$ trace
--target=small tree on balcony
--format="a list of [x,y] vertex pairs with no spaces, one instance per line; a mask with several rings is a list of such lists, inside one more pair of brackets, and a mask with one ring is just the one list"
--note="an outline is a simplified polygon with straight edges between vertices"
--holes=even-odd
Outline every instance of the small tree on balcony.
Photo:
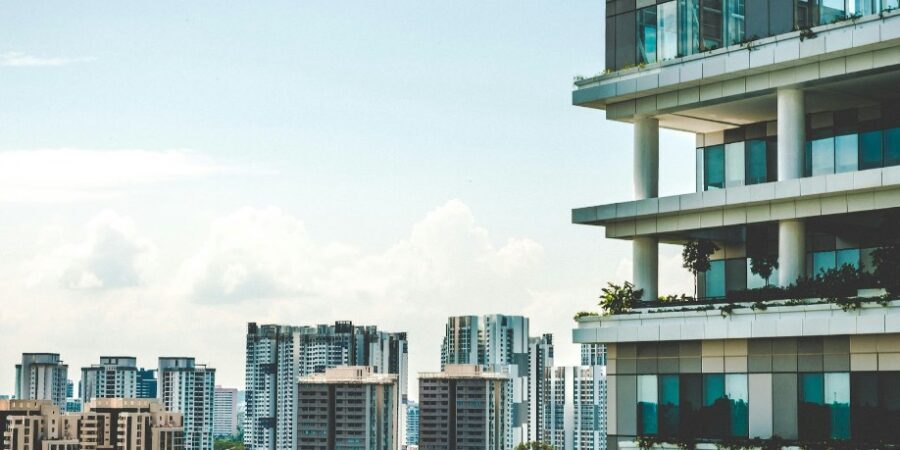
[[619,286],[610,282],[607,287],[602,289],[602,293],[599,304],[604,310],[604,314],[609,315],[621,314],[632,309],[637,302],[639,302],[643,294],[643,289],[635,289],[633,284],[626,281],[623,285]]
[[758,257],[752,257],[750,260],[750,265],[751,273],[758,275],[765,280],[765,285],[767,288],[770,284],[770,279],[775,269],[778,269],[778,262],[777,257],[771,256],[762,256]]
[[683,249],[682,255],[683,261],[683,267],[689,270],[694,275],[694,298],[698,298],[698,274],[710,270],[710,256],[720,248],[712,241],[699,239],[700,240],[691,240],[686,243]]
[[896,244],[892,244],[872,250],[872,255],[874,266],[874,275],[880,285],[893,295],[900,294],[900,245]]

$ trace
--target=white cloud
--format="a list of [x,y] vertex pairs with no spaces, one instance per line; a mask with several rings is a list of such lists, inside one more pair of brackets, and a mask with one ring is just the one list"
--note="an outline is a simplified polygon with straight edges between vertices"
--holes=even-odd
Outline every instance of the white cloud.
[[92,218],[85,228],[85,238],[80,242],[64,244],[49,252],[38,257],[32,264],[27,285],[34,286],[45,284],[52,284],[68,290],[95,290],[133,287],[141,285],[155,260],[156,250],[155,245],[148,239],[139,235],[132,220],[121,216],[112,211],[104,211]]
[[67,65],[69,64],[96,61],[96,58],[92,57],[66,58],[62,57],[40,57],[18,52],[8,52],[0,55],[0,65],[10,67],[35,67],[58,66]]
[[234,168],[214,162],[200,154],[187,150],[166,150],[156,151],[135,149],[115,150],[51,149],[34,150],[16,150],[0,152],[0,202],[66,202],[71,201],[105,199],[123,194],[139,185],[163,181],[235,172]]

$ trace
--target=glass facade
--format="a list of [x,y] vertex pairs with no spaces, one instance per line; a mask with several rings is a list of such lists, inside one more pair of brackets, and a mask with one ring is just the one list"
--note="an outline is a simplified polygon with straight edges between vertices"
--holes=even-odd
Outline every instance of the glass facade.
[[855,372],[851,373],[850,407],[851,435],[866,436],[893,442],[900,442],[900,414],[900,372]]
[[850,439],[850,373],[844,373],[805,373],[799,374],[798,387],[799,396],[798,415],[798,436],[803,440]]
[[621,69],[643,63],[652,63],[720,48],[813,26],[830,23],[852,16],[876,14],[883,10],[897,8],[899,0],[672,0],[639,9],[633,0],[613,0],[607,2],[606,37],[607,69]]
[[658,414],[659,410],[658,406],[659,402],[657,376],[655,375],[641,375],[637,377],[637,389],[638,409],[637,413],[638,423],[638,433],[644,435],[655,435],[659,434],[659,419]]

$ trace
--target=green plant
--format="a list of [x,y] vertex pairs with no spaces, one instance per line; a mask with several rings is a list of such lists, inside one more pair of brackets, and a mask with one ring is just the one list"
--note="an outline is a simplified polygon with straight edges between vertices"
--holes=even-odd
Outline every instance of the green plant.
[[801,30],[800,28],[800,33],[799,37],[801,42],[805,40],[806,39],[813,39],[817,37],[817,34],[810,28],[802,28]]
[[768,305],[763,301],[755,301],[751,306],[751,310],[756,311],[765,311],[768,307]]
[[732,314],[734,310],[738,308],[738,306],[733,303],[729,303],[725,305],[724,305],[719,308],[721,316],[724,318],[726,318]]
[[900,294],[900,245],[896,244],[891,244],[876,249],[872,251],[872,256],[874,267],[874,276],[880,286],[886,289],[888,293],[895,295]]
[[643,289],[635,289],[633,284],[627,281],[621,286],[610,282],[607,287],[602,289],[599,305],[603,308],[605,315],[610,315],[621,314],[632,309],[637,302],[639,302],[643,294]]
[[751,273],[758,275],[765,280],[765,285],[769,286],[771,277],[775,269],[778,269],[778,260],[777,256],[759,256],[750,258],[750,265]]
[[525,443],[521,443],[515,447],[515,450],[556,450],[556,448],[547,443],[541,442],[527,442]]
[[704,240],[690,240],[685,245],[682,252],[683,267],[689,270],[694,276],[694,297],[697,298],[698,290],[698,273],[705,272],[710,269],[710,256],[720,248],[712,241]]
[[576,313],[573,319],[573,320],[577,320],[584,317],[597,317],[600,315],[599,314],[595,312],[585,311],[581,311]]

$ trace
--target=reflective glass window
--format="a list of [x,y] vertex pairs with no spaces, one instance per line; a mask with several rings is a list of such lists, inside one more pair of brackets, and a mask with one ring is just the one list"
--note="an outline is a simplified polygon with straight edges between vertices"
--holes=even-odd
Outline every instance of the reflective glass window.
[[900,0],[883,0],[883,9],[900,9]]
[[798,429],[800,440],[825,440],[828,435],[827,424],[830,420],[828,412],[824,405],[824,373],[804,373],[799,375],[799,382]]
[[703,409],[703,389],[702,376],[698,374],[680,375],[679,397],[680,405],[679,409],[680,419],[680,430],[683,435],[688,436],[697,436],[701,435],[703,428],[702,407]]
[[749,403],[748,380],[746,374],[727,374],[725,377],[725,394],[730,403],[730,436],[735,437],[748,437],[749,433]]
[[860,249],[844,249],[842,250],[837,250],[835,253],[835,267],[839,268],[846,264],[858,269],[860,266]]
[[727,41],[729,45],[739,44],[744,40],[745,28],[745,0],[727,0],[726,23]]
[[855,134],[836,136],[834,140],[835,154],[835,172],[838,173],[854,171],[858,170],[858,136]]
[[704,190],[719,188],[724,188],[725,184],[725,157],[724,146],[718,145],[704,148]]
[[860,436],[876,437],[880,434],[879,425],[882,415],[879,409],[878,378],[875,372],[854,372],[851,377],[851,427],[853,435]]
[[671,1],[657,5],[657,59],[661,61],[677,58],[678,52],[677,5],[675,1]]
[[747,258],[734,258],[725,260],[725,265],[726,279],[725,284],[726,292],[747,290]]
[[849,15],[868,15],[877,13],[880,9],[880,0],[850,0],[848,3]]
[[644,435],[655,435],[659,433],[658,424],[658,388],[656,375],[640,375],[637,377],[638,417],[638,433]]
[[726,293],[725,278],[725,260],[716,260],[710,262],[710,268],[706,273],[706,296],[710,298],[720,298],[724,297]]
[[879,395],[882,408],[882,428],[885,433],[884,439],[895,442],[900,442],[900,426],[896,426],[900,423],[900,372],[879,372]]
[[892,128],[893,129],[884,130],[884,165],[887,166],[900,165],[900,127]]
[[834,138],[826,138],[812,141],[811,146],[811,175],[814,176],[834,173]]
[[881,167],[883,166],[882,142],[882,130],[866,132],[859,134],[859,169],[862,170]]
[[637,11],[637,24],[636,29],[637,33],[638,59],[638,63],[652,63],[657,61],[657,10],[656,6],[646,8],[643,8]]
[[763,183],[768,181],[767,166],[767,143],[763,140],[750,140],[746,142],[746,184],[754,184]]
[[679,41],[678,45],[680,54],[683,56],[694,54],[699,52],[699,37],[700,33],[699,14],[699,0],[678,0],[678,23]]
[[744,185],[744,178],[746,169],[745,159],[744,142],[725,144],[725,163],[726,187],[740,186]]
[[834,439],[850,439],[850,380],[849,373],[824,373],[824,405],[829,408],[830,430],[829,438]]
[[665,436],[673,436],[678,434],[680,421],[680,400],[679,375],[659,375],[659,434]]
[[820,0],[819,5],[819,24],[829,24],[844,18],[846,17],[844,6],[844,0]]
[[709,437],[725,437],[730,435],[730,403],[725,394],[725,378],[724,374],[705,374],[703,377],[703,410],[704,436]]
[[701,3],[700,17],[701,33],[701,51],[707,51],[722,47],[723,41],[723,0],[703,0]]
[[834,251],[813,252],[813,275],[815,276],[832,269],[836,268],[836,256]]

